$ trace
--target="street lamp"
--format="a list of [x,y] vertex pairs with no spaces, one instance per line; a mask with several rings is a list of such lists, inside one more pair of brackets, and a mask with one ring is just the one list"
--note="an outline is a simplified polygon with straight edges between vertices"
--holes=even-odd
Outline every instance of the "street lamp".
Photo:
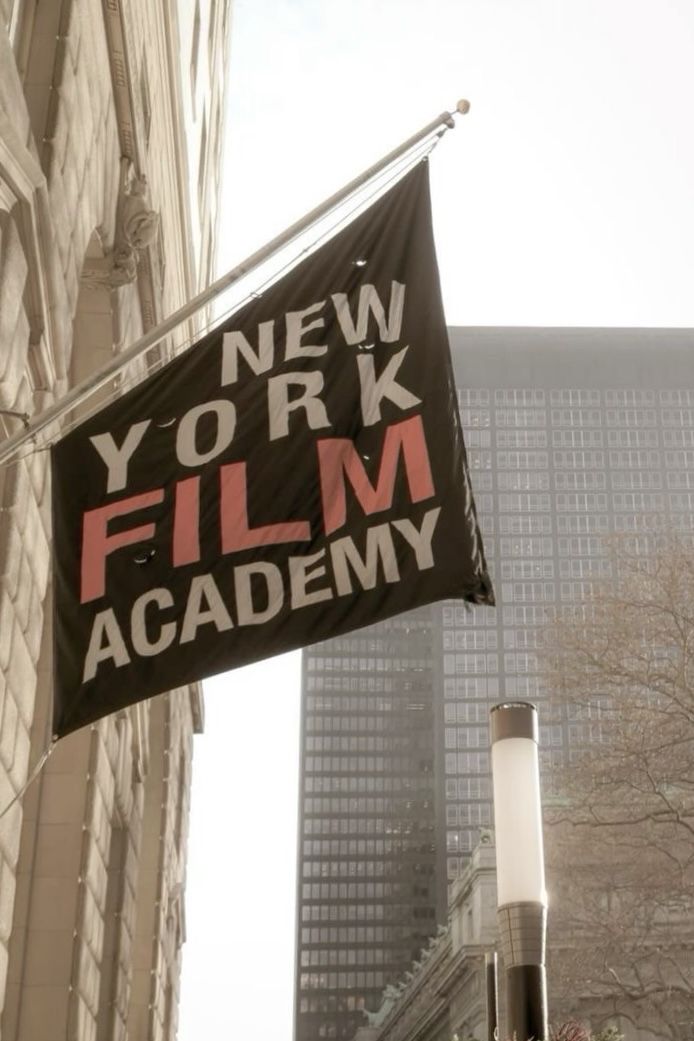
[[498,900],[498,916],[504,965],[506,970],[507,1030],[509,1037],[521,1041],[545,1041],[548,1035],[545,965],[545,947],[547,902],[545,885],[538,752],[538,724],[536,706],[525,702],[509,702],[494,705],[490,713]]

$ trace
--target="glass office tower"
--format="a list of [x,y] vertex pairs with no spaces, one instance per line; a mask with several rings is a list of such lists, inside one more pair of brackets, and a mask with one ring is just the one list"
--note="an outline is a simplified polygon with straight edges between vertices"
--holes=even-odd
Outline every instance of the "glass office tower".
[[451,602],[436,604],[307,650],[304,655],[297,938],[296,1041],[352,1037],[368,1010],[378,1008],[384,986],[402,977],[445,915],[447,883],[459,875],[483,828],[492,822],[488,722],[489,707],[502,698],[530,699],[540,707],[543,790],[551,792],[553,767],[564,762],[572,748],[597,738],[600,723],[573,708],[552,716],[541,684],[539,655],[548,608],[584,600],[596,578],[609,576],[610,563],[603,536],[624,533],[638,552],[649,552],[649,535],[667,526],[694,536],[694,330],[509,329],[451,329],[451,346],[472,482],[497,602],[496,609]]

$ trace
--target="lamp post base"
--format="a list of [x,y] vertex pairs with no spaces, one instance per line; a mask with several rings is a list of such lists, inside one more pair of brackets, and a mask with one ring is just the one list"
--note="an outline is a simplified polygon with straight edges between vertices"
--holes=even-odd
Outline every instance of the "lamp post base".
[[506,976],[507,1010],[507,1020],[512,1041],[545,1041],[548,1035],[548,1014],[547,1009],[545,969],[544,965],[519,965],[508,968]]

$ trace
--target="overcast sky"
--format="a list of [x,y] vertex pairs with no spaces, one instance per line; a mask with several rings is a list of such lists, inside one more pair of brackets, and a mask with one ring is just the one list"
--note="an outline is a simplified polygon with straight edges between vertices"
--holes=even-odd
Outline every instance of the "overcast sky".
[[[691,131],[694,94],[694,1],[684,0],[234,0],[228,145],[220,245],[220,273],[261,245],[441,112],[466,96],[472,107],[435,151],[431,164],[434,219],[447,319],[450,325],[525,325],[694,326],[694,136]],[[295,653],[206,682],[206,732],[196,740],[179,1041],[290,1041],[292,1028],[298,745],[299,655]]]

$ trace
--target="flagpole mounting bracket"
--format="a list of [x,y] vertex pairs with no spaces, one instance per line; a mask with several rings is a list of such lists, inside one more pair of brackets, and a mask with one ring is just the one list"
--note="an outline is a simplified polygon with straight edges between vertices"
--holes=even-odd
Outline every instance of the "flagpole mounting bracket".
[[30,423],[30,417],[28,413],[10,409],[0,409],[0,415],[7,416],[21,420],[25,428],[28,428]]

